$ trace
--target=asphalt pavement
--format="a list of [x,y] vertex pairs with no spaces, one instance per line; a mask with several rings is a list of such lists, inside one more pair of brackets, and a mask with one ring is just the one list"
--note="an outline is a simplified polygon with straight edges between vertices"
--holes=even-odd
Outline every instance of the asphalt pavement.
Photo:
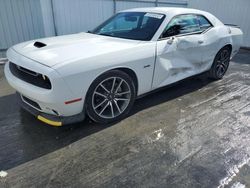
[[87,118],[84,122],[63,127],[52,127],[42,123],[32,116],[24,111],[17,105],[15,92],[6,82],[3,72],[3,66],[0,65],[0,187],[111,187],[183,187],[187,188],[204,187],[231,187],[238,188],[250,186],[250,51],[241,50],[239,54],[233,59],[228,72],[221,81],[211,81],[204,75],[192,77],[172,86],[146,96],[137,100],[130,116],[118,123],[110,125],[97,125]]

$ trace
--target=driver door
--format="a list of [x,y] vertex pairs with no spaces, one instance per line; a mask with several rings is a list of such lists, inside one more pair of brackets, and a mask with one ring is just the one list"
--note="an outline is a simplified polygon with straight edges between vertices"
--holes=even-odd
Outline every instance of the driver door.
[[202,55],[201,44],[203,43],[203,39],[201,33],[200,27],[195,15],[180,15],[175,17],[170,21],[162,35],[157,44],[156,48],[157,48],[155,67],[154,77],[152,87],[154,89],[165,86],[195,74],[198,74],[201,69]]

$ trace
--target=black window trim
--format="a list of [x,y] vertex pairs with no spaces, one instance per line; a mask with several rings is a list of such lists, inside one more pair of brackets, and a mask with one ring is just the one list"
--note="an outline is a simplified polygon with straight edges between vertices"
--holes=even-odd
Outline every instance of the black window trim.
[[[174,36],[161,38],[161,37],[165,31],[165,28],[164,30],[160,36],[159,35],[158,41],[166,40],[171,38],[174,37],[179,37],[192,35],[199,34],[203,34],[205,33],[214,27],[214,26],[209,19],[205,16],[201,14],[191,13],[186,13],[184,14],[179,14],[173,17],[168,23],[166,27],[167,27],[170,22],[174,19],[179,16],[188,15],[193,15],[197,18],[195,19],[198,19],[198,16],[202,16],[203,17],[208,21],[211,26],[205,30],[203,31],[194,32],[183,34],[176,35]],[[200,22],[199,25],[200,27]]]

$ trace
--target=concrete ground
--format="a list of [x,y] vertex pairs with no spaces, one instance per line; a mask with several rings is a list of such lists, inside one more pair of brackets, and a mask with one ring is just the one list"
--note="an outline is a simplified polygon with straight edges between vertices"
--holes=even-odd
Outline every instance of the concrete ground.
[[14,92],[7,84],[3,74],[3,67],[0,67],[0,172],[0,187],[109,187],[188,187],[192,188],[199,187],[231,187],[235,188],[250,187],[250,52],[242,50],[233,60],[225,77],[221,81],[212,82],[203,75],[188,79],[174,86],[137,100],[130,116],[117,124],[106,126],[94,124],[88,119],[81,123],[58,128],[48,126],[38,121],[32,116],[20,109],[16,102]]

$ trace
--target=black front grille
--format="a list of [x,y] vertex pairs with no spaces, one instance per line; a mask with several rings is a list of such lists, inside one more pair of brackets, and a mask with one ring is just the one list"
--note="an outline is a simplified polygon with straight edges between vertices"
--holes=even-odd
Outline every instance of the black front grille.
[[52,88],[51,83],[48,77],[30,70],[23,67],[17,65],[11,62],[10,61],[9,66],[10,70],[13,75],[22,80],[29,83],[39,87],[47,89],[51,89]]
[[22,97],[24,101],[37,109],[41,110],[41,108],[38,103],[37,103],[34,101],[24,96],[22,96]]

